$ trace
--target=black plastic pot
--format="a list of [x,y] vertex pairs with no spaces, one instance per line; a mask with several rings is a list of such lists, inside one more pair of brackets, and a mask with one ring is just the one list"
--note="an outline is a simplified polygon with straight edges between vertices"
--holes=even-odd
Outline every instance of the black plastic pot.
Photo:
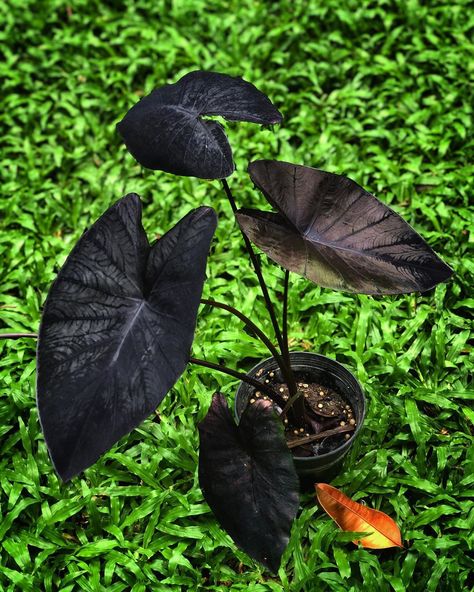
[[[363,424],[366,407],[366,402],[361,386],[352,373],[339,363],[325,356],[308,352],[291,352],[290,357],[291,365],[298,381],[315,382],[332,389],[339,393],[352,407],[356,421],[356,428],[349,440],[345,440],[344,443],[330,452],[310,457],[302,457],[294,456],[295,467],[302,483],[302,486],[319,481],[329,481],[336,476],[340,470],[345,456],[352,446]],[[235,399],[235,414],[238,422],[255,388],[241,381]],[[281,375],[273,356],[259,363],[248,372],[248,376],[255,377],[262,368],[265,374],[271,371],[275,371],[276,376],[280,381]]]

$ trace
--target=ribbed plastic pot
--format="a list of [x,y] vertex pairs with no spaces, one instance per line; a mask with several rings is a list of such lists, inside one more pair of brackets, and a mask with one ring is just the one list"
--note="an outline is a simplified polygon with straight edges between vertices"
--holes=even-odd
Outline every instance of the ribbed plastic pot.
[[[291,366],[296,375],[297,380],[305,382],[315,382],[338,392],[352,407],[356,421],[356,427],[351,438],[338,447],[330,452],[310,457],[302,457],[294,456],[295,467],[303,487],[318,481],[327,482],[334,478],[340,470],[345,456],[353,445],[365,419],[366,401],[361,386],[352,373],[339,363],[325,356],[308,352],[290,352],[290,358]],[[235,414],[238,421],[250,398],[255,389],[250,385],[241,381],[235,399]],[[281,381],[281,377],[276,361],[271,357],[259,363],[248,372],[248,376],[255,378],[261,369],[266,373],[275,370],[276,377]]]

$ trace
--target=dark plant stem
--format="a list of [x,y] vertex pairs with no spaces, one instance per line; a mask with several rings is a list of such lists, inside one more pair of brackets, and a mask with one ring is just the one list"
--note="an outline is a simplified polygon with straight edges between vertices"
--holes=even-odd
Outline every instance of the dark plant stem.
[[[262,272],[260,264],[257,257],[254,252],[250,241],[243,231],[240,229],[246,248],[251,260],[259,282],[262,292],[267,310],[270,316],[274,331],[276,337],[280,348],[283,364],[278,363],[283,375],[289,390],[290,396],[293,400],[293,408],[290,412],[292,422],[301,427],[305,425],[306,420],[303,397],[293,398],[297,393],[297,389],[296,380],[292,371],[289,357],[288,340],[285,340],[281,332],[275,312]],[[237,211],[237,207],[231,191],[226,179],[222,179],[223,187],[232,209],[234,216]],[[285,275],[285,281],[288,285],[288,279]],[[288,325],[285,321],[284,325]]]
[[295,392],[292,396],[291,394],[289,399],[286,403],[284,407],[280,416],[282,420],[286,417],[287,413],[290,417],[291,423],[295,424],[298,427],[305,427],[306,421],[305,403],[303,393],[297,390],[297,386]]
[[[301,401],[304,406],[304,397],[302,393],[298,391],[297,390],[295,394],[291,396],[290,397],[289,399],[286,403],[280,415],[281,419],[284,419],[289,412],[291,412],[292,408],[295,409],[297,402],[297,401]],[[297,426],[300,427],[304,427],[302,426]]]
[[284,366],[289,367],[282,356],[265,334],[252,320],[235,308],[229,305],[210,299],[201,299],[200,303],[225,310],[233,314],[246,324],[251,330],[266,346],[277,362],[280,367]]
[[[265,281],[263,277],[260,264],[257,257],[254,252],[250,241],[243,231],[240,229],[246,248],[251,260],[257,276],[264,298],[266,307],[270,316],[276,337],[281,350],[283,351],[283,341],[281,332],[278,323],[273,305],[271,301]],[[225,178],[221,180],[226,194],[234,214],[237,212],[237,207],[229,186]]]
[[[301,392],[298,391],[296,382],[293,371],[291,374],[291,380],[288,384],[290,398],[282,412],[283,419],[289,411],[290,412],[292,421],[302,428],[305,424],[306,418],[304,398]],[[284,349],[282,352],[282,356],[286,364],[291,367],[288,337],[288,304],[289,282],[289,272],[287,269],[285,272],[283,298],[283,306],[282,325]]]
[[288,324],[287,320],[288,312],[288,300],[289,278],[289,272],[287,269],[285,272],[283,302],[282,328],[282,336],[284,348],[284,351],[282,351],[282,355],[289,364],[289,355],[288,332]]
[[189,363],[195,364],[227,374],[244,382],[246,382],[267,395],[274,401],[281,405],[282,403],[282,398],[275,392],[273,388],[268,385],[245,374],[222,365],[191,357],[189,359]]
[[30,338],[36,338],[39,336],[35,333],[0,333],[0,339],[11,339]]

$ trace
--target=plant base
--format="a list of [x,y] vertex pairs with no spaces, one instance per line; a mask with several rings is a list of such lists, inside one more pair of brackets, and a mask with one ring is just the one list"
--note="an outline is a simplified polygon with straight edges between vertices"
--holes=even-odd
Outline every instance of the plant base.
[[[366,402],[361,386],[354,376],[343,366],[337,362],[324,356],[307,352],[291,352],[290,357],[291,365],[296,374],[305,375],[305,380],[318,383],[339,393],[348,403],[352,409],[356,420],[356,427],[350,439],[345,441],[339,446],[329,452],[307,457],[294,456],[295,467],[300,478],[303,488],[308,482],[312,484],[318,481],[328,482],[339,473],[345,456],[353,445],[364,422]],[[255,391],[254,387],[242,382],[239,386],[235,401],[235,414],[238,421],[249,400]],[[279,370],[274,358],[268,358],[251,369],[248,375],[252,377],[259,377],[272,371],[277,375]]]

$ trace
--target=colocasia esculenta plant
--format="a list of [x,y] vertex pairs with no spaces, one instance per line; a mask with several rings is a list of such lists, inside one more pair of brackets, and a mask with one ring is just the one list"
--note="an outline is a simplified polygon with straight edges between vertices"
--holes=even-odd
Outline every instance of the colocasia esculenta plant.
[[[196,71],[176,82],[157,89],[133,106],[117,127],[130,153],[146,168],[206,179],[220,179],[235,215],[261,288],[276,342],[268,339],[268,327],[264,330],[229,304],[201,299],[206,263],[217,220],[213,208],[199,206],[151,246],[142,227],[140,197],[130,193],[110,208],[80,239],[57,276],[45,303],[39,334],[37,396],[41,424],[54,467],[65,482],[94,463],[99,456],[153,412],[190,362],[229,373],[252,385],[255,393],[236,424],[223,394],[215,393],[207,415],[200,425],[199,479],[205,498],[224,529],[245,552],[275,572],[278,568],[299,503],[299,482],[290,450],[334,433],[350,437],[351,424],[335,429],[331,417],[316,405],[311,405],[291,366],[286,323],[290,270],[326,288],[377,295],[426,291],[450,277],[451,270],[400,216],[349,178],[305,166],[263,159],[249,164],[249,176],[274,210],[238,209],[226,179],[234,170],[232,152],[222,125],[211,116],[272,126],[283,119],[270,100],[250,83],[223,74]],[[281,383],[276,387],[271,381],[242,374],[223,366],[189,357],[200,302],[235,313],[255,336],[262,339],[280,368]],[[286,271],[283,289],[283,321],[281,329],[252,242]]]

